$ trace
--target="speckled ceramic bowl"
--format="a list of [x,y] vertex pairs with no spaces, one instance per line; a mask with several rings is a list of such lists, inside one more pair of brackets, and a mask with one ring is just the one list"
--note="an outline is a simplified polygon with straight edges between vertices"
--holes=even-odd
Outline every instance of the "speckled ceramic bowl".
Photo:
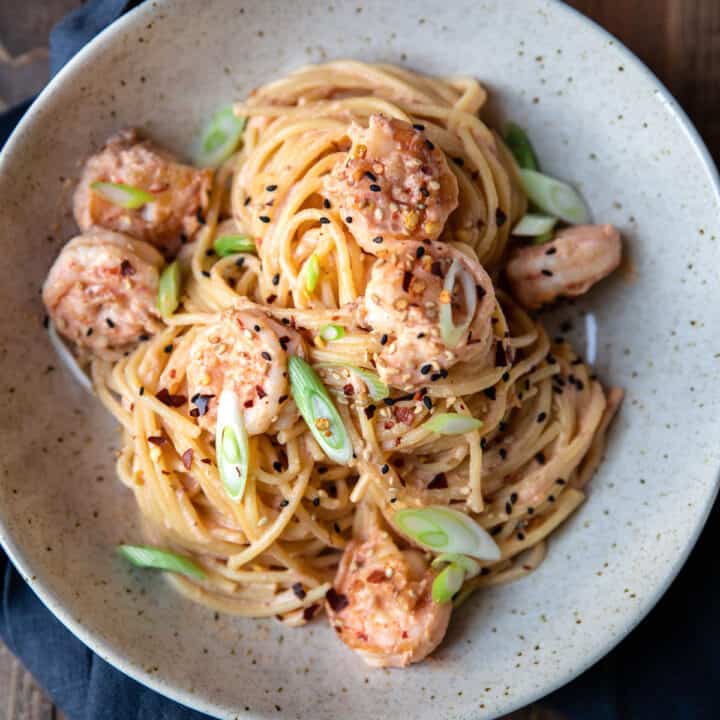
[[[0,534],[6,550],[43,600],[71,630],[108,661],[144,683],[188,705],[227,718],[490,718],[529,702],[571,679],[613,647],[651,608],[679,570],[702,527],[716,492],[720,453],[720,388],[718,373],[720,222],[717,173],[694,129],[661,85],[624,47],[574,11],[548,0],[411,2],[236,0],[146,2],[96,39],[49,85],[9,142],[0,162],[1,343]],[[69,210],[69,183],[83,158],[117,128],[139,124],[181,154],[210,110],[304,63],[346,56],[400,64],[431,73],[476,75],[492,89],[494,111],[527,127],[548,170],[579,184],[596,217],[621,227],[634,268],[634,280],[617,275],[559,318],[573,322],[582,349],[586,310],[594,312],[599,330],[598,369],[604,380],[626,387],[628,396],[611,434],[607,460],[593,482],[588,502],[553,539],[546,564],[524,581],[479,594],[456,615],[445,643],[429,661],[405,671],[370,670],[338,641],[323,622],[295,631],[274,622],[219,617],[176,596],[157,574],[129,570],[112,552],[118,542],[140,537],[133,499],[114,479],[113,454],[119,437],[107,413],[60,368],[43,329],[39,287],[53,258],[74,229]]]

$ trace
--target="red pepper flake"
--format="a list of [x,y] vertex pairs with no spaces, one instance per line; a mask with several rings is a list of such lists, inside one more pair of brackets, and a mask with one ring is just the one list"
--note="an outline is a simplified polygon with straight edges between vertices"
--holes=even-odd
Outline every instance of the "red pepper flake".
[[254,404],[254,401],[252,399],[245,401],[243,404],[244,408],[252,408]]
[[319,606],[318,604],[313,604],[303,609],[303,620],[308,621],[312,619]]
[[388,579],[384,571],[380,569],[375,569],[367,578],[368,583],[376,584],[384,582]]
[[368,637],[366,633],[362,632],[356,632],[356,637],[360,640],[364,642],[368,642]]
[[[182,454],[181,458],[183,465],[188,472],[191,468],[193,457],[193,449],[189,448]],[[202,462],[209,462],[209,459],[203,459]]]
[[164,437],[160,436],[151,436],[147,438],[148,442],[158,446],[164,445],[167,441],[168,440]]
[[413,407],[403,406],[395,406],[393,409],[393,414],[396,420],[401,423],[405,424],[409,426],[413,424],[413,420],[415,415]]
[[387,429],[391,429],[396,424],[392,421],[386,421],[384,424],[384,428]]
[[135,275],[136,271],[130,262],[125,258],[121,263],[120,269],[121,275],[125,277],[129,277]]
[[353,383],[347,383],[343,388],[343,392],[345,396],[352,396],[354,393],[354,388],[352,384]]
[[408,634],[407,631],[403,631],[401,636],[403,640],[408,638]]
[[436,475],[427,486],[427,489],[444,489],[448,487],[448,484],[445,473],[440,472]]
[[156,393],[156,398],[165,405],[172,407],[179,407],[185,404],[187,400],[186,396],[180,395],[172,395],[165,387]]
[[202,458],[201,461],[202,463],[210,465],[213,462],[208,458]]
[[403,292],[408,292],[413,275],[410,271],[405,271],[403,277],[402,286]]
[[264,390],[260,385],[256,385],[255,388],[257,395],[259,399],[263,399],[267,394]]
[[349,601],[346,595],[339,593],[332,587],[326,592],[326,599],[329,605],[334,612],[340,612],[349,605]]

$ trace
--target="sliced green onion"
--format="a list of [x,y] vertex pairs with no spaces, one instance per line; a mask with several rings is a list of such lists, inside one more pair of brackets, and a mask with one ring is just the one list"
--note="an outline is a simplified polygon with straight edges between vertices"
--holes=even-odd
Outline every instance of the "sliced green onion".
[[320,327],[320,335],[323,340],[328,341],[332,341],[340,339],[345,335],[345,331],[344,327],[336,324],[328,324]]
[[482,568],[476,560],[465,555],[447,553],[443,553],[435,558],[430,565],[434,568],[452,564],[456,565],[464,570],[465,576],[469,579],[478,576]]
[[589,219],[587,209],[583,200],[577,191],[569,185],[565,183],[533,170],[521,170],[520,175],[526,192],[530,200],[543,212],[561,219],[569,223],[578,224],[587,223]]
[[320,267],[317,255],[313,253],[305,264],[306,271],[305,280],[305,288],[308,293],[313,293],[316,289],[320,273]]
[[216,433],[216,452],[219,473],[227,492],[231,499],[237,501],[242,498],[247,481],[249,460],[249,445],[248,436],[244,421],[243,412],[238,396],[235,392],[223,389],[218,402]]
[[437,413],[424,423],[423,428],[439,434],[448,435],[464,434],[480,428],[483,424],[481,420],[468,416],[457,413]]
[[512,234],[516,236],[527,237],[536,237],[541,236],[552,231],[557,223],[557,218],[545,215],[530,213],[526,213],[512,229]]
[[137,209],[147,204],[155,201],[155,196],[146,191],[136,187],[121,183],[103,182],[94,182],[90,185],[91,189],[101,195],[111,203],[127,209]]
[[316,367],[324,368],[339,367],[344,368],[360,377],[367,387],[370,397],[374,400],[382,400],[390,395],[389,387],[373,372],[348,363],[334,362],[328,362],[326,363],[318,363]]
[[518,165],[522,169],[539,170],[539,165],[536,154],[528,137],[524,130],[517,125],[509,122],[506,127],[505,142],[513,155]]
[[162,316],[165,317],[172,315],[179,305],[181,289],[181,274],[178,262],[174,261],[165,267],[160,277],[159,282],[157,298],[157,307]]
[[454,596],[461,588],[463,584],[465,575],[464,569],[454,564],[450,564],[437,575],[432,585],[432,599],[438,603],[445,603],[451,601]]
[[237,147],[246,124],[246,118],[238,117],[234,114],[232,106],[228,106],[218,111],[212,118],[205,129],[203,134],[197,159],[197,164],[203,167],[214,167],[222,163],[234,152]]
[[214,248],[215,252],[219,257],[223,257],[234,254],[241,253],[256,253],[256,246],[250,235],[240,234],[233,234],[231,235],[225,235],[217,237],[214,242]]
[[541,245],[551,241],[553,238],[553,231],[548,231],[534,238],[533,239],[533,245]]
[[501,551],[491,536],[469,516],[459,511],[443,506],[429,506],[417,509],[409,508],[396,512],[393,517],[393,522],[401,532],[422,546],[435,552],[466,555],[483,560],[496,561],[500,559]]
[[460,280],[464,292],[466,308],[466,317],[462,325],[455,325],[452,316],[452,302],[441,303],[439,313],[439,323],[443,342],[450,348],[455,348],[465,335],[474,317],[477,305],[477,288],[474,279],[469,270],[455,257],[445,278],[443,289],[452,296],[456,280]]
[[333,403],[327,390],[313,368],[299,356],[290,356],[288,364],[292,395],[299,410],[312,434],[322,449],[332,461],[342,465],[348,465],[352,457],[352,445],[340,414]]
[[195,562],[188,558],[174,553],[157,548],[148,546],[120,545],[117,549],[118,553],[132,564],[138,567],[153,568],[187,575],[200,580],[205,579],[206,575]]

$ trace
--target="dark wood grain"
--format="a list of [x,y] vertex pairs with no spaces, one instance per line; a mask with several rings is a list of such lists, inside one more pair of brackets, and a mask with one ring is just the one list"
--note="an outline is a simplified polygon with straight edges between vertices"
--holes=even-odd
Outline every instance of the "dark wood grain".
[[[716,160],[720,162],[720,0],[569,0],[569,4],[593,19],[616,36],[653,70],[686,110],[706,141]],[[14,102],[35,91],[46,81],[47,63],[41,50],[32,54],[34,49],[46,47],[49,29],[62,14],[79,4],[78,0],[27,0],[23,2],[0,1],[0,104]],[[0,646],[0,720],[47,720],[61,717],[45,695],[7,650]],[[541,703],[514,713],[504,720],[563,720]],[[19,63],[11,60],[31,52],[27,60]]]

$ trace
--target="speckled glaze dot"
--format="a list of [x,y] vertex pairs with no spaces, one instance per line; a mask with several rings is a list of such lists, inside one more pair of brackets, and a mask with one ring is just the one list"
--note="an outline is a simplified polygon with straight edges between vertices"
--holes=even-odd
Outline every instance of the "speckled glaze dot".
[[[38,594],[69,627],[106,659],[151,687],[210,714],[226,718],[310,718],[316,720],[405,717],[421,720],[493,718],[527,703],[571,679],[616,644],[655,603],[681,565],[698,534],[714,496],[720,458],[720,365],[717,326],[720,213],[716,173],[701,142],[667,92],[620,44],[566,6],[546,0],[439,3],[429,0],[401,3],[297,0],[291,13],[281,0],[240,4],[235,0],[207,0],[199,14],[195,0],[155,0],[135,9],[81,52],[52,83],[21,124],[0,160],[0,282],[4,300],[0,323],[2,430],[0,434],[0,532],[3,543]],[[404,671],[370,670],[336,639],[323,620],[296,631],[275,623],[218,616],[177,596],[159,575],[126,567],[114,556],[114,545],[141,537],[132,495],[113,478],[117,430],[99,403],[76,385],[52,355],[37,291],[61,243],[74,234],[68,205],[79,162],[119,128],[137,124],[177,153],[187,157],[198,129],[213,110],[304,63],[343,57],[392,62],[430,73],[477,76],[493,88],[493,109],[528,129],[545,169],[580,187],[597,221],[615,223],[623,232],[627,257],[623,271],[596,287],[589,296],[548,316],[552,337],[562,333],[586,356],[587,313],[592,313],[597,327],[597,370],[603,381],[626,387],[627,399],[611,432],[607,460],[592,483],[587,503],[551,541],[547,561],[526,580],[476,595],[456,613],[445,643],[427,662]]]

